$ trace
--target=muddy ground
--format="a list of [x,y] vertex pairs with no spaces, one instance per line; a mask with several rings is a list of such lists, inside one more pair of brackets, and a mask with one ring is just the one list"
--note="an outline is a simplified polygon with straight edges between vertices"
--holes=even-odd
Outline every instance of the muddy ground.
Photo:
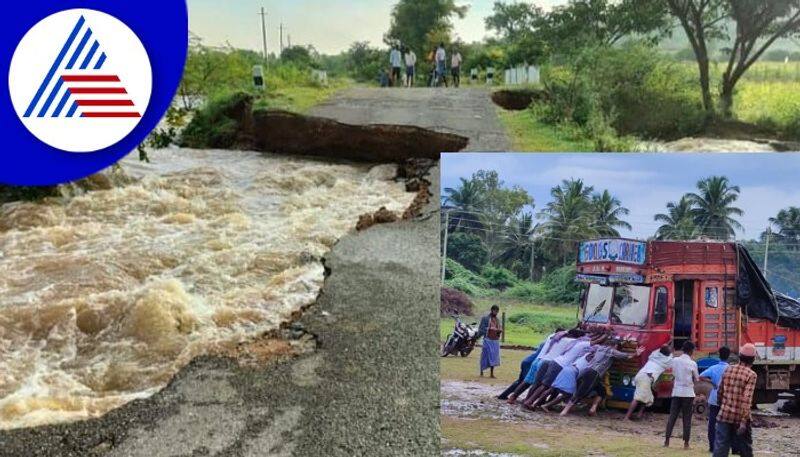
[[[539,455],[576,455],[630,456],[641,455],[707,455],[706,417],[694,415],[691,443],[693,450],[689,452],[679,450],[682,444],[680,419],[676,426],[670,451],[662,448],[667,415],[658,413],[648,413],[643,421],[625,422],[623,411],[607,410],[592,418],[582,409],[563,419],[557,413],[529,412],[494,398],[509,384],[504,380],[489,380],[467,375],[459,379],[441,379],[441,407],[443,434],[443,455],[494,455],[498,456]],[[800,419],[796,418],[758,415],[755,420],[760,426],[754,429],[755,455],[768,456],[800,455],[800,447],[797,440],[800,433]],[[513,368],[507,364],[500,369],[510,372]],[[479,363],[476,354],[474,364]]]

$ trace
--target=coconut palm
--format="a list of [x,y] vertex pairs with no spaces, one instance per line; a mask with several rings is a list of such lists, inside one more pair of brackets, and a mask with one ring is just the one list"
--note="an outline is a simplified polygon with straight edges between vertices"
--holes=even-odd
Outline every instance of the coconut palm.
[[[499,239],[498,254],[494,260],[510,268],[516,264],[523,265],[530,262],[533,243],[533,234],[536,228],[533,222],[533,215],[529,213],[523,213],[521,216],[513,218],[506,227],[503,236]],[[526,272],[525,277],[531,273]],[[522,276],[521,272],[516,272]]]
[[779,211],[777,216],[769,219],[770,223],[778,229],[777,233],[773,234],[778,240],[786,244],[789,249],[800,249],[800,207],[790,207]]
[[591,196],[594,189],[590,186],[586,186],[582,180],[578,179],[563,180],[561,185],[551,189],[551,200],[539,215],[544,221],[540,226],[547,239],[548,245],[553,246],[558,252],[564,265],[570,258],[570,254],[574,252],[578,241],[597,235],[592,226]]
[[730,185],[728,178],[723,176],[713,176],[697,182],[698,193],[688,193],[687,197],[693,206],[694,221],[698,229],[698,234],[707,236],[711,238],[726,241],[735,237],[737,229],[743,230],[742,225],[733,216],[741,216],[745,213],[739,208],[732,206],[738,199],[740,192],[740,187]]
[[480,221],[480,211],[484,198],[481,186],[473,180],[468,180],[460,177],[461,185],[457,188],[445,188],[444,191],[446,195],[443,200],[443,206],[448,206],[452,208],[449,212],[449,229],[453,231],[461,229],[472,229],[481,228],[483,224]]
[[623,229],[632,230],[632,226],[620,218],[630,214],[630,210],[620,205],[621,201],[612,195],[608,190],[593,195],[591,204],[594,221],[593,222],[593,227],[599,236],[610,237],[620,237],[618,229]]
[[694,221],[694,215],[692,211],[692,204],[687,196],[683,196],[678,202],[669,202],[667,205],[667,213],[658,214],[654,216],[654,220],[663,224],[656,231],[656,239],[661,240],[688,240],[694,238],[697,230]]

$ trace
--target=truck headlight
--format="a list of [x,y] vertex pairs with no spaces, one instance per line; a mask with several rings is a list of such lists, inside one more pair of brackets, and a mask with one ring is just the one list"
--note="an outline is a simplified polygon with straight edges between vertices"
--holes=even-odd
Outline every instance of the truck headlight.
[[631,384],[631,380],[630,376],[627,375],[623,377],[622,382],[624,386],[630,386]]

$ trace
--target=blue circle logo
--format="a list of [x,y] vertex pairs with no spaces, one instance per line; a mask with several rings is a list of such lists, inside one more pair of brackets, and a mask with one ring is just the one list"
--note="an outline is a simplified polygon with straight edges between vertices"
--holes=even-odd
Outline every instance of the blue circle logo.
[[0,183],[15,185],[52,185],[79,179],[112,165],[136,148],[156,126],[170,105],[181,78],[188,46],[188,19],[184,0],[126,2],[108,1],[58,2],[57,9],[50,1],[36,0],[22,7],[14,24],[0,32],[9,48],[3,48],[2,61],[8,76],[8,95],[0,104],[0,114],[4,126],[8,126],[0,174]]

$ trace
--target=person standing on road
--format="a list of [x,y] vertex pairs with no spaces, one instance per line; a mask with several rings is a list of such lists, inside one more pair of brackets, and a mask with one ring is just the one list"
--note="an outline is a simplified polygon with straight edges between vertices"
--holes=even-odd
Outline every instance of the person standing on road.
[[462,56],[458,50],[454,48],[451,58],[451,71],[453,82],[453,86],[457,89],[460,85],[460,70],[461,64],[463,60]]
[[673,359],[672,368],[674,379],[674,384],[671,398],[670,413],[666,429],[664,447],[669,447],[671,436],[679,414],[682,414],[684,449],[689,449],[690,444],[691,426],[695,396],[694,383],[699,380],[699,376],[697,364],[692,358],[695,346],[691,341],[685,341],[682,347],[682,355]]
[[719,351],[720,362],[719,363],[704,370],[700,375],[700,379],[711,383],[713,388],[710,393],[708,399],[709,410],[708,419],[708,430],[709,452],[714,453],[714,444],[716,433],[716,419],[719,412],[718,391],[722,377],[729,365],[728,360],[731,352],[728,347],[722,346]]
[[480,376],[483,377],[485,369],[490,369],[490,378],[495,378],[494,371],[495,367],[500,366],[500,337],[503,331],[498,320],[499,307],[493,304],[489,314],[483,317],[479,327],[478,338],[484,337],[480,362]]
[[750,413],[757,376],[752,367],[756,357],[756,350],[753,344],[747,343],[739,349],[739,363],[728,367],[724,373],[717,394],[719,409],[717,420],[713,457],[727,457],[732,447],[736,448],[742,457],[752,457],[752,430],[750,422]]
[[663,372],[672,365],[672,348],[668,345],[664,345],[657,351],[651,353],[645,366],[639,371],[634,379],[635,390],[633,399],[625,417],[626,420],[631,420],[633,414],[639,405],[642,405],[638,417],[640,419],[644,416],[645,409],[654,403],[653,387]]
[[446,54],[445,47],[443,42],[441,42],[435,53],[436,73],[436,88],[442,81],[446,87],[448,87],[445,71],[446,67]]
[[409,48],[405,48],[405,56],[404,56],[406,68],[406,87],[413,87],[416,70],[417,57],[413,50]]
[[397,46],[393,46],[390,52],[390,64],[392,69],[391,72],[391,78],[392,86],[397,86],[400,84],[401,78],[402,56],[401,52]]

